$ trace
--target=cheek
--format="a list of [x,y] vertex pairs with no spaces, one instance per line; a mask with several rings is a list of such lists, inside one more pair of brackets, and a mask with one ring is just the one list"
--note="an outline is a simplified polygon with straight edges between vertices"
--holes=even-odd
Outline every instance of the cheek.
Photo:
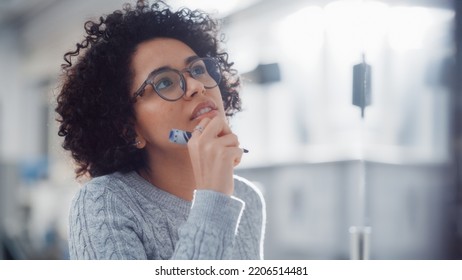
[[155,123],[163,119],[168,117],[169,115],[174,114],[175,108],[172,104],[165,102],[145,102],[144,104],[140,104],[140,106],[135,109],[137,117],[137,119],[141,122]]
[[151,106],[141,106],[136,110],[137,114],[137,125],[140,131],[138,132],[148,139],[152,139],[156,138],[160,135],[166,134],[170,130],[172,125],[171,123],[175,121],[175,115],[179,112],[176,112],[176,108],[169,104],[151,104]]

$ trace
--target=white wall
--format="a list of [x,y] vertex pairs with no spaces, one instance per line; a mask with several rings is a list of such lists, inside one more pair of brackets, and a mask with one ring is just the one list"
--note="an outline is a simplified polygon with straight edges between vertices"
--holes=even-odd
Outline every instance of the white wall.
[[18,37],[14,29],[8,28],[1,28],[0,31],[0,146],[0,156],[5,160],[16,158],[20,155],[21,131],[21,122],[22,118],[21,109],[21,103],[20,68],[20,52],[18,48]]

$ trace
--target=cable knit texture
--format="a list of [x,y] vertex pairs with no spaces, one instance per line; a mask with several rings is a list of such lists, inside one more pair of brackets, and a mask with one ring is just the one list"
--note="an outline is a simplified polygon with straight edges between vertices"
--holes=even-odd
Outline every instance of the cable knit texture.
[[235,176],[235,189],[233,197],[213,191],[199,190],[195,192],[193,202],[183,200],[149,184],[134,171],[126,174],[118,173],[94,178],[82,187],[75,196],[70,209],[69,232],[69,247],[71,259],[263,259],[263,243],[265,227],[265,207],[264,200],[259,190],[245,179]]

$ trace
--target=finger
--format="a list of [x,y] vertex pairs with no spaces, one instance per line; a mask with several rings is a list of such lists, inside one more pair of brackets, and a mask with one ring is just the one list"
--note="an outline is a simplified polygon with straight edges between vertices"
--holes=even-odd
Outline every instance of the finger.
[[223,147],[239,147],[240,144],[238,138],[235,134],[231,133],[220,137],[216,139],[216,144]]
[[216,138],[217,136],[220,137],[224,135],[232,133],[227,123],[223,118],[219,117],[214,117],[216,118],[211,119],[207,126],[207,129],[204,129],[204,136],[207,137]]
[[237,147],[238,148],[229,148],[234,150],[231,152],[234,154],[233,163],[233,167],[235,167],[240,164],[243,153],[243,150],[241,148]]
[[227,120],[225,120],[224,123],[223,129],[221,133],[218,135],[220,136],[228,134],[231,134],[232,132],[232,131]]
[[203,133],[205,129],[208,125],[210,123],[211,119],[207,118],[204,118],[196,125],[192,132],[193,135],[199,135]]
[[234,167],[235,166],[240,163],[243,154],[243,150],[241,148],[237,147],[226,147],[224,152],[226,155],[223,159],[230,163],[232,163]]

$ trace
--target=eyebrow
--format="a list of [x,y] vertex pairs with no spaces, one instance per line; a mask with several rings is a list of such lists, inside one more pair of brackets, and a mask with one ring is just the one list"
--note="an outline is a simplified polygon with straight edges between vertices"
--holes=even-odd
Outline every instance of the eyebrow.
[[[167,66],[164,66],[157,68],[152,71],[151,72],[148,76],[150,76],[159,72],[163,71],[167,69],[171,69],[172,68]],[[185,60],[184,59],[186,65],[188,65],[193,61],[198,58],[200,57],[196,55],[195,55],[187,57]]]
[[192,55],[194,56],[191,56],[185,59],[185,63],[188,65],[193,61],[198,58],[200,57],[196,55]]

